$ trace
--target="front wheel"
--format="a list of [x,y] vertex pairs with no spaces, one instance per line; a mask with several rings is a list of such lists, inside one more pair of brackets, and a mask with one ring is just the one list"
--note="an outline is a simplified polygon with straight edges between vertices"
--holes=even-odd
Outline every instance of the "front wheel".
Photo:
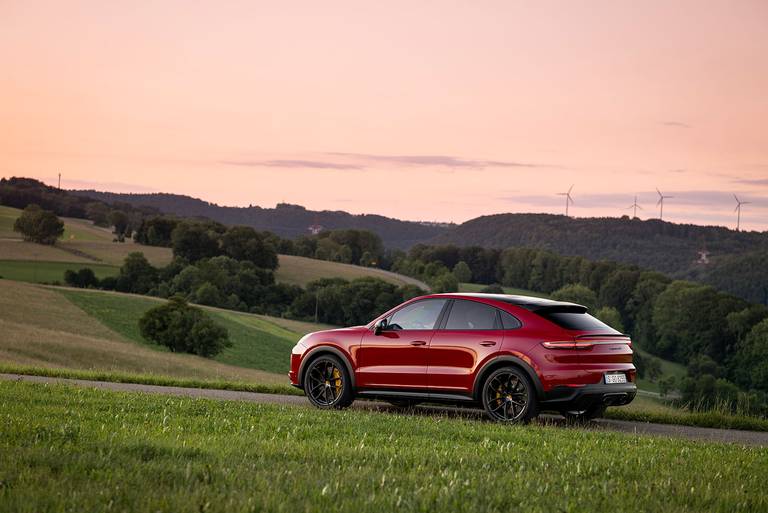
[[534,389],[529,379],[524,372],[515,367],[503,367],[491,373],[484,382],[482,390],[482,402],[487,415],[491,419],[499,422],[514,423],[518,422],[525,423],[538,415],[538,407]]
[[311,403],[318,408],[327,409],[340,409],[348,406],[354,401],[354,395],[351,386],[351,380],[347,369],[337,357],[330,355],[323,355],[310,362],[304,378],[304,390]]

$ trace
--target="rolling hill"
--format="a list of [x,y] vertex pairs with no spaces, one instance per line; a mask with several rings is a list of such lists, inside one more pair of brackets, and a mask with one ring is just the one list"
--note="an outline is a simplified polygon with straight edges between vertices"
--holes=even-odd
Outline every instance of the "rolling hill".
[[[564,255],[577,255],[593,260],[613,260],[659,271],[676,278],[700,281],[755,302],[768,303],[768,266],[754,265],[768,259],[768,232],[740,232],[721,227],[670,223],[657,220],[644,220],[623,218],[568,218],[561,215],[535,214],[499,214],[479,217],[446,231],[431,240],[431,244],[475,245],[494,248],[525,247],[545,249]],[[707,258],[702,261],[700,252],[705,252]]]
[[87,197],[108,203],[126,203],[136,207],[149,207],[165,213],[185,217],[204,217],[229,225],[245,225],[260,230],[267,230],[283,237],[291,238],[309,234],[308,227],[317,223],[326,229],[360,229],[369,230],[378,234],[386,246],[394,248],[407,248],[419,242],[423,242],[444,232],[446,228],[442,226],[428,225],[410,221],[404,221],[379,215],[355,215],[342,211],[316,211],[308,210],[303,206],[281,203],[274,208],[263,208],[258,206],[240,207],[220,206],[200,199],[182,195],[162,193],[148,194],[132,194],[104,192],[89,190],[70,190],[71,194]]
[[160,299],[101,291],[58,288],[1,280],[0,288],[0,361],[5,364],[45,367],[152,374],[192,379],[218,379],[268,383],[284,383],[290,349],[303,334],[325,326],[204,307],[215,320],[228,329],[233,345],[213,359],[169,352],[160,346],[145,341],[138,332],[138,319],[147,309],[162,303]]

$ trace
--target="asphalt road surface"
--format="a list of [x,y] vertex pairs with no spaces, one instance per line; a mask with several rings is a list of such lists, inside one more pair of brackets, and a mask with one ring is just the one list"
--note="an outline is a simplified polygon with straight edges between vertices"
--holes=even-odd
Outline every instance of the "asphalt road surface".
[[[0,379],[38,383],[63,384],[109,390],[171,395],[185,397],[247,401],[261,403],[292,405],[302,407],[310,407],[306,397],[223,390],[108,382],[11,374],[0,374]],[[598,419],[581,428],[597,431],[604,430],[624,432],[643,435],[684,438],[712,442],[723,442],[755,446],[768,446],[768,432],[763,432],[707,428],[605,419]],[[408,411],[414,415],[435,415],[482,419],[484,415],[482,411],[473,409],[435,406],[419,406]],[[356,401],[351,408],[380,411],[402,411],[383,402],[373,401]],[[564,420],[558,416],[542,415],[540,421],[567,428]]]

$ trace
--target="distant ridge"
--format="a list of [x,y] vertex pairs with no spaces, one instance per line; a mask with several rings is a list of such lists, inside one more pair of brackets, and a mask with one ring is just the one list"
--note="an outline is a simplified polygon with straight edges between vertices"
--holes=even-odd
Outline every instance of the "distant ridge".
[[280,203],[274,208],[265,208],[257,206],[241,207],[226,207],[188,196],[168,193],[116,193],[91,190],[69,190],[72,194],[88,197],[110,203],[127,203],[135,207],[146,206],[154,208],[164,213],[187,217],[204,217],[229,225],[246,225],[261,230],[269,230],[283,237],[294,237],[310,234],[309,227],[313,225],[319,225],[326,229],[365,229],[377,233],[388,247],[406,249],[417,243],[426,241],[446,231],[446,226],[433,223],[423,223],[394,219],[379,215],[355,215],[342,211],[311,211],[302,206],[284,203]]

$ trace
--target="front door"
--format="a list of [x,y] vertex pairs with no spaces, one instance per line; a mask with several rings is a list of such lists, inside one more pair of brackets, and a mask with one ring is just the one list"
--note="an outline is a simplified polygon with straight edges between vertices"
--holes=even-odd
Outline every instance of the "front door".
[[425,299],[407,305],[390,315],[387,324],[388,328],[377,335],[370,331],[364,335],[358,355],[357,386],[362,388],[426,390],[427,382],[428,348],[442,310],[447,301],[442,299]]

